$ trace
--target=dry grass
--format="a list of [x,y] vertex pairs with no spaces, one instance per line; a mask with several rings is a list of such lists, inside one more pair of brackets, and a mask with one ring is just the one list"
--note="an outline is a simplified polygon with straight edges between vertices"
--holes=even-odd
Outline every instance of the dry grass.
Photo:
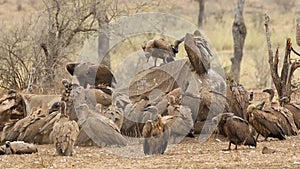
[[[266,45],[264,26],[264,13],[268,13],[272,17],[271,26],[273,49],[274,51],[276,47],[280,48],[281,55],[283,55],[286,37],[291,37],[293,45],[295,43],[295,17],[300,14],[300,1],[295,1],[295,6],[289,10],[285,10],[282,6],[276,4],[278,0],[274,1],[270,0],[265,1],[253,0],[247,0],[245,6],[245,12],[244,17],[248,32],[245,44],[244,57],[242,62],[241,77],[241,83],[250,88],[254,88],[263,84],[270,86],[272,81],[269,76],[266,83],[261,82],[267,78],[261,76],[261,72],[268,72],[268,65],[266,61],[268,56]],[[214,1],[206,1],[205,21],[203,31],[211,42],[221,60],[221,64],[225,67],[231,64],[230,59],[233,55],[232,23],[234,18],[234,11],[236,0],[224,1],[220,0]],[[40,0],[10,0],[0,6],[0,17],[1,21],[8,24],[11,22],[18,22],[22,21],[23,17],[28,17],[31,13],[35,13],[43,6]],[[162,1],[158,6],[145,11],[158,12],[173,14],[196,25],[198,10],[198,5],[196,1],[192,0],[172,0],[168,1]],[[134,37],[121,43],[112,50],[112,63],[114,70],[125,57],[140,49],[141,44],[153,36]],[[71,56],[71,60],[76,60],[79,56]],[[178,57],[185,57],[185,53],[181,52]],[[97,55],[95,51],[87,55]],[[92,49],[97,45],[92,45],[88,50]],[[297,71],[296,77],[300,75],[300,71]],[[168,40],[172,41],[175,39],[169,38]],[[297,45],[296,49],[300,50]]]

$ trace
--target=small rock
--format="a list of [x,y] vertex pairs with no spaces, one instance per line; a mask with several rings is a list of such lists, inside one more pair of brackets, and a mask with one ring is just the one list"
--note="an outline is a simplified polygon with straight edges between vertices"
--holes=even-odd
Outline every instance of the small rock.
[[265,147],[263,147],[262,152],[262,154],[271,154],[276,152],[276,150],[274,149],[269,148]]

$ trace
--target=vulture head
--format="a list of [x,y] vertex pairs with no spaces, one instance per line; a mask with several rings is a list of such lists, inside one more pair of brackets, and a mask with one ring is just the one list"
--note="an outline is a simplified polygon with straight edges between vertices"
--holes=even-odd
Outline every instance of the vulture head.
[[265,92],[269,94],[269,100],[271,104],[274,97],[275,94],[273,89],[264,89],[263,92]]
[[280,101],[280,105],[283,106],[285,104],[289,103],[290,101],[291,100],[287,97],[283,97],[278,101]]

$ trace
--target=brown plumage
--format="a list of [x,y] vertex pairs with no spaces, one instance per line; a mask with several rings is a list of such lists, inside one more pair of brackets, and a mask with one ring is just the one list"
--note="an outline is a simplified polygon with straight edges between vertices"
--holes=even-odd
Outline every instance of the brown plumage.
[[300,104],[293,103],[289,102],[289,98],[288,97],[284,97],[280,99],[280,104],[284,107],[288,109],[293,115],[295,124],[299,130],[300,128]]
[[92,141],[101,147],[115,145],[123,146],[127,145],[127,140],[122,134],[121,136],[120,130],[113,121],[112,121],[106,117],[96,112],[89,108],[87,104],[82,104],[75,108],[78,116],[78,123],[80,126]]
[[167,115],[162,117],[164,123],[169,127],[171,131],[170,136],[172,139],[170,143],[177,143],[181,141],[186,135],[192,136],[192,133],[190,133],[193,128],[194,122],[192,118],[192,113],[190,108],[186,106],[179,105],[176,107],[170,106],[169,104],[168,111]]
[[133,104],[131,103],[126,105],[124,112],[124,121],[121,130],[122,134],[128,135],[129,136],[138,137],[142,136],[142,132],[145,121],[146,122],[149,120],[155,120],[158,113],[158,110],[156,106],[151,106],[149,103],[149,98],[146,96],[142,96],[140,100],[140,101],[137,102]]
[[150,120],[146,122],[143,128],[143,134],[144,140],[143,147],[144,153],[145,155],[162,154],[164,153],[167,147],[170,134],[170,130],[168,130],[168,126],[165,124],[163,122],[161,115],[158,115],[156,120],[154,121]]
[[295,135],[297,135],[297,127],[295,123],[294,116],[289,110],[285,108],[280,106],[278,102],[274,102],[273,100],[275,93],[273,89],[264,89],[263,92],[265,92],[269,94],[269,99],[270,105],[268,106],[264,106],[263,111],[270,113],[274,115],[279,119],[279,123],[280,123],[284,131],[284,134],[288,136]]
[[78,80],[80,85],[86,88],[88,85],[97,86],[100,84],[104,84],[108,86],[112,87],[114,81],[115,82],[116,82],[113,74],[109,68],[105,65],[101,64],[95,64],[87,62],[83,63],[69,63],[65,66],[70,75],[75,76]]
[[54,124],[53,129],[50,135],[53,140],[54,144],[56,148],[56,151],[58,155],[67,156],[72,156],[73,152],[74,145],[76,141],[77,137],[79,133],[79,128],[78,124],[74,121],[70,121],[69,116],[65,114],[65,108],[66,106],[64,102],[62,102],[61,111],[61,115],[59,120]]
[[210,58],[212,55],[212,54],[209,48],[208,42],[206,41],[198,30],[197,30],[193,33],[195,34],[191,34],[187,33],[185,37],[184,44],[185,49],[188,55],[188,57],[194,70],[200,75],[204,73],[207,73],[208,69],[210,69]]
[[3,141],[13,141],[20,140],[25,141],[23,140],[25,135],[24,135],[26,130],[29,126],[33,124],[37,121],[46,116],[46,115],[42,108],[38,108],[38,109],[34,111],[29,115],[19,120],[12,126],[10,130],[5,130],[7,133],[5,135],[6,138],[3,138]]
[[249,105],[249,96],[248,91],[244,89],[243,85],[239,84],[232,80],[230,80],[227,85],[227,91],[226,95],[228,100],[229,108],[229,112],[231,112],[235,114],[235,115],[244,119],[246,119],[247,112],[247,108]]
[[268,137],[272,137],[277,138],[281,140],[284,140],[285,138],[284,130],[280,124],[279,119],[275,116],[271,114],[258,109],[256,105],[250,104],[247,109],[248,119],[249,122],[254,128],[258,133],[256,140],[257,140],[259,134],[261,134],[264,138],[265,136],[265,141]]
[[[100,112],[100,114],[101,114],[109,119],[114,122],[119,129],[120,130],[122,126],[124,117],[123,117],[124,115],[123,110],[113,105],[108,106],[107,108]],[[100,104],[96,104],[98,105]],[[100,106],[96,106],[98,107]]]
[[171,44],[164,39],[162,38],[158,38],[160,39],[153,39],[147,42],[142,48],[144,50],[147,61],[148,62],[150,57],[152,56],[154,59],[154,66],[156,66],[157,58],[158,58],[162,59],[164,63],[168,63],[169,62],[174,61],[174,57],[175,57],[177,52]]
[[217,124],[219,130],[227,137],[229,141],[229,145],[227,150],[230,150],[231,146],[232,143],[236,145],[235,148],[236,150],[238,145],[247,145],[256,147],[256,141],[253,136],[250,129],[249,123],[245,120],[237,116],[236,116],[232,113],[222,113],[212,119],[215,124]]

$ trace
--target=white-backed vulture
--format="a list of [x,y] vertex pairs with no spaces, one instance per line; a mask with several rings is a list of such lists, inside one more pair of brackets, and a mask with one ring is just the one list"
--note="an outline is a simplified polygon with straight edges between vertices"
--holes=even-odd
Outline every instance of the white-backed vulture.
[[111,105],[109,106],[105,109],[100,112],[100,114],[101,114],[109,119],[114,122],[119,129],[120,130],[123,124],[124,115],[122,114],[124,114],[122,109],[117,107],[113,105]]
[[5,145],[4,145],[0,147],[0,155],[8,154],[6,155],[13,154],[28,154],[37,153],[38,151],[37,147],[33,144],[28,143],[21,141],[15,141],[11,142],[6,140]]
[[44,112],[42,108],[38,108],[38,109],[34,111],[29,115],[25,117],[24,118],[19,120],[8,130],[7,129],[4,131],[8,133],[5,133],[5,138],[2,138],[3,141],[11,141],[22,140],[25,132],[28,126],[32,125],[34,123],[42,118],[46,116],[46,112]]
[[294,121],[298,129],[300,129],[300,104],[293,103],[289,102],[289,98],[288,97],[284,97],[280,99],[280,104],[284,107],[288,109],[294,116]]
[[145,53],[145,55],[148,63],[150,57],[152,56],[154,59],[154,66],[156,66],[157,58],[158,58],[162,59],[164,63],[168,63],[169,62],[174,61],[174,57],[175,57],[177,52],[176,51],[172,45],[164,39],[162,38],[158,38],[160,39],[153,39],[148,41],[142,48]]
[[235,144],[235,148],[236,150],[238,145],[247,145],[256,147],[256,141],[253,136],[250,129],[249,123],[245,120],[240,117],[236,116],[232,113],[222,113],[212,119],[212,121],[216,124],[217,124],[219,131],[220,129],[228,139],[229,141],[229,145],[227,150],[231,150],[231,144]]
[[155,120],[158,113],[158,110],[156,106],[151,106],[149,103],[149,98],[146,96],[142,96],[140,101],[137,102],[133,104],[127,104],[124,111],[124,121],[121,130],[122,134],[135,137],[139,137],[142,136],[142,132],[145,121],[146,122],[149,120]]
[[181,141],[185,136],[189,135],[191,131],[193,128],[194,122],[193,124],[192,114],[191,110],[188,107],[180,105],[174,111],[169,113],[170,109],[168,109],[168,115],[162,117],[164,123],[169,127],[171,131],[170,136],[173,140],[170,141],[170,143],[177,143]]
[[200,75],[209,71],[207,70],[210,69],[210,58],[212,55],[212,53],[210,49],[209,48],[208,42],[204,39],[200,32],[201,31],[196,30],[193,34],[188,33],[185,35],[184,44],[185,49],[188,55],[188,57],[193,68],[196,72],[196,73]]
[[275,116],[269,113],[267,113],[259,109],[256,105],[252,104],[248,106],[247,111],[249,123],[252,125],[257,132],[258,134],[256,138],[256,141],[260,133],[267,141],[268,136],[269,137],[277,138],[281,140],[287,139],[285,137],[284,131],[282,127],[279,122],[279,119]]
[[127,139],[123,136],[121,134],[119,128],[115,125],[116,124],[106,117],[92,110],[85,104],[82,104],[75,108],[77,113],[78,119],[78,123],[80,126],[86,133],[98,146],[102,147],[106,146],[115,145],[123,146],[127,145]]
[[264,106],[263,111],[270,113],[274,115],[280,119],[279,121],[281,125],[284,130],[284,134],[288,136],[295,135],[297,135],[297,131],[298,129],[295,123],[295,119],[293,113],[288,110],[287,108],[281,107],[279,103],[273,101],[274,95],[275,93],[273,89],[264,89],[263,92],[265,92],[269,94],[269,101],[271,106]]
[[157,118],[154,122],[153,120],[148,120],[145,124],[143,128],[143,133],[144,141],[143,146],[144,154],[146,155],[163,154],[165,151],[167,147],[170,134],[170,130],[169,130],[167,125],[164,123],[160,114],[158,114]]
[[59,120],[54,123],[53,129],[50,135],[50,136],[53,140],[54,144],[55,145],[57,154],[63,156],[72,156],[73,154],[74,145],[77,139],[77,137],[79,133],[79,128],[78,123],[74,121],[69,119],[69,117],[66,113],[66,107],[65,102],[60,102],[62,103],[61,108],[61,114]]
[[232,80],[227,80],[229,81],[227,85],[227,94],[226,92],[227,99],[229,106],[229,112],[231,112],[235,114],[235,115],[244,119],[246,119],[247,112],[247,108],[249,105],[249,95],[248,91],[244,89],[243,85],[239,84]]

